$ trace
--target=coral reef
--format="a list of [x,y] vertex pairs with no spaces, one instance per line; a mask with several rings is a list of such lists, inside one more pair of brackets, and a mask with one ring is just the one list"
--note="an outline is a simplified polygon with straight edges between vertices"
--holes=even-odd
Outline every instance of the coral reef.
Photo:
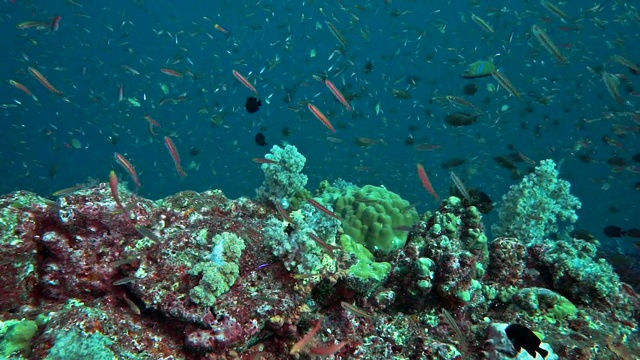
[[536,268],[550,275],[552,279],[553,288],[576,301],[587,303],[598,302],[609,302],[617,297],[622,286],[618,276],[614,271],[612,266],[604,259],[596,260],[597,248],[595,244],[577,239],[569,239],[567,240],[546,241],[532,247],[530,251],[538,261]]
[[[522,351],[517,355],[504,330],[509,323],[519,323],[533,330],[542,340],[550,359],[614,359],[639,353],[640,297],[614,273],[604,259],[596,260],[597,243],[567,238],[529,242],[516,237],[486,238],[481,211],[453,196],[446,198],[434,212],[401,225],[406,238],[387,246],[384,251],[370,251],[367,241],[355,240],[345,229],[348,210],[336,211],[337,193],[324,183],[314,195],[327,209],[304,202],[286,210],[273,208],[294,193],[273,191],[262,204],[243,197],[232,201],[216,190],[199,193],[185,191],[154,202],[119,188],[124,209],[116,204],[107,183],[73,192],[51,201],[27,192],[18,192],[0,197],[0,289],[11,299],[1,298],[0,349],[4,358],[63,359],[139,358],[144,359],[299,359],[329,357],[340,359],[525,359],[531,356]],[[367,208],[382,202],[395,209],[408,206],[391,196],[369,202],[378,189],[369,189],[360,201]],[[353,200],[344,202],[344,208],[361,207]],[[338,190],[353,186],[338,183]]]

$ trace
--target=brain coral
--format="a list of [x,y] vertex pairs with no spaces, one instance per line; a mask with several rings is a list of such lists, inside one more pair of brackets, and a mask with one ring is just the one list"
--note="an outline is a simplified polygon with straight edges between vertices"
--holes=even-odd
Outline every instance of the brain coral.
[[345,232],[354,240],[366,246],[367,249],[373,253],[380,253],[385,254],[403,247],[406,243],[408,232],[406,228],[413,226],[419,219],[417,211],[398,195],[382,187],[368,185],[361,188],[350,186],[342,189],[330,188],[323,194],[322,202],[331,205],[338,216],[343,219],[343,227]]

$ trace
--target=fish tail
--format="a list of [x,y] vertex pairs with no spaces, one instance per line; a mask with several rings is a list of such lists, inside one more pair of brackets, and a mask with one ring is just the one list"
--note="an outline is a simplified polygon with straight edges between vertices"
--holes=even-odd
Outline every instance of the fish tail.
[[548,351],[545,350],[539,347],[538,346],[537,353],[538,353],[544,358],[545,358],[549,355]]

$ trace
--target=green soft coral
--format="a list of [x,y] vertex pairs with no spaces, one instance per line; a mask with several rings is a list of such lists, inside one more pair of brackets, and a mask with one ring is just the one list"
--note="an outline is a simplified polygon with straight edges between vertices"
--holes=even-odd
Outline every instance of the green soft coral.
[[211,253],[206,257],[204,261],[197,264],[188,272],[193,276],[202,276],[198,285],[191,289],[189,294],[192,301],[197,304],[203,306],[213,306],[219,296],[227,292],[235,282],[239,275],[239,267],[237,263],[245,247],[244,241],[233,233],[225,232],[215,236],[212,240],[214,245]]
[[0,337],[2,340],[0,343],[0,353],[3,359],[7,359],[13,355],[19,354],[25,357],[28,357],[31,351],[31,340],[37,332],[38,327],[35,321],[27,320],[17,321],[19,320],[11,320],[1,324]]
[[513,296],[512,301],[517,305],[532,315],[541,315],[550,321],[553,322],[565,319],[573,319],[577,315],[578,310],[574,304],[565,297],[551,290],[544,288],[533,287],[521,289]]
[[349,268],[348,272],[350,276],[347,282],[352,289],[363,294],[369,294],[381,285],[387,278],[391,270],[391,264],[387,262],[376,262],[373,255],[361,244],[355,241],[348,235],[342,235],[340,238],[340,244],[345,252],[352,255],[355,259],[355,263]]

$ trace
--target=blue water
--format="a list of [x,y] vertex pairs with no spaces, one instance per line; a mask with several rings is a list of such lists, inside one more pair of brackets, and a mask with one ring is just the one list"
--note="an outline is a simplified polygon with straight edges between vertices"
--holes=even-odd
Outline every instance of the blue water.
[[[383,185],[412,202],[422,201],[421,212],[437,205],[422,186],[415,172],[418,161],[428,170],[435,189],[444,196],[450,187],[449,173],[439,165],[454,156],[468,161],[454,170],[469,186],[480,188],[496,201],[517,181],[492,158],[509,153],[509,143],[534,160],[549,158],[562,163],[561,176],[572,183],[574,194],[584,202],[577,227],[589,229],[604,242],[603,226],[640,227],[640,192],[632,188],[640,176],[628,170],[615,171],[605,160],[617,154],[633,166],[630,156],[640,151],[636,122],[622,115],[590,123],[583,122],[609,112],[637,112],[638,98],[623,92],[624,106],[610,97],[599,75],[592,74],[588,67],[604,66],[607,71],[625,76],[640,89],[640,78],[610,59],[616,53],[640,63],[638,21],[632,8],[613,2],[594,15],[583,11],[571,3],[558,3],[573,18],[565,24],[542,8],[537,1],[471,6],[469,1],[361,2],[362,8],[349,1],[308,2],[244,1],[193,2],[188,6],[176,1],[99,2],[29,1],[5,1],[0,6],[3,33],[0,104],[16,104],[15,108],[0,108],[2,194],[23,188],[46,196],[59,189],[90,181],[106,181],[110,170],[115,169],[123,181],[132,181],[113,159],[114,151],[125,155],[135,166],[143,183],[137,194],[156,199],[183,190],[221,189],[230,197],[253,196],[264,178],[259,166],[250,159],[264,156],[272,144],[292,143],[306,156],[310,190],[323,179],[343,179],[361,185]],[[462,95],[462,87],[470,82],[459,77],[469,63],[491,57],[525,98],[521,102],[502,89],[491,94],[485,87],[496,82],[490,77],[471,81],[479,86],[478,94],[465,98],[488,112],[474,126],[449,128],[442,119],[455,108],[431,101],[434,96]],[[162,124],[163,134],[171,133],[188,175],[181,180],[160,135],[152,136],[143,117],[146,113]],[[545,29],[570,62],[561,66],[529,33],[533,23]],[[231,75],[235,68],[256,85],[264,104],[258,113],[248,114],[244,108],[245,99],[252,94]],[[354,93],[352,116],[313,75],[327,75],[344,93]],[[59,31],[15,28],[18,23],[28,20],[51,21],[57,14],[62,16]],[[571,152],[580,139],[591,139],[594,163],[582,163]],[[335,136],[310,114],[303,102],[310,100],[325,113],[337,128]],[[29,66],[39,69],[68,99],[49,92],[27,72]],[[418,128],[412,134],[417,143],[441,144],[442,149],[420,153],[403,143],[409,135],[409,125]],[[339,44],[324,22],[333,23],[349,41],[345,55],[334,52]],[[488,34],[471,21],[471,12],[487,20],[496,31]],[[39,98],[39,103],[10,85],[10,78],[27,86]],[[352,142],[359,136],[385,142],[366,149]],[[120,83],[124,86],[124,96],[140,100],[140,108],[117,100]],[[180,79],[160,73],[162,67],[193,73]],[[261,130],[266,136],[269,147],[256,146],[253,136]],[[553,96],[547,105],[534,102],[529,93]],[[160,105],[161,99],[186,95],[184,102]],[[613,134],[614,123],[632,129],[623,136]],[[624,150],[601,141],[604,134],[620,142]],[[392,96],[392,89],[408,90],[409,100]],[[212,126],[211,117],[224,113],[223,125]],[[216,22],[231,32],[230,38],[213,28]],[[292,102],[285,103],[286,89],[294,89]],[[136,77],[120,66],[127,65],[141,72]],[[81,149],[68,148],[74,138],[81,142]],[[363,72],[368,60],[375,64],[370,74]],[[611,244],[628,246],[632,242],[626,239]],[[342,144],[326,140],[328,135],[342,140]],[[169,95],[162,94],[161,83],[169,87]],[[291,129],[289,138],[281,134],[284,127]],[[202,152],[190,155],[193,146]],[[417,80],[409,86],[407,76]]]

